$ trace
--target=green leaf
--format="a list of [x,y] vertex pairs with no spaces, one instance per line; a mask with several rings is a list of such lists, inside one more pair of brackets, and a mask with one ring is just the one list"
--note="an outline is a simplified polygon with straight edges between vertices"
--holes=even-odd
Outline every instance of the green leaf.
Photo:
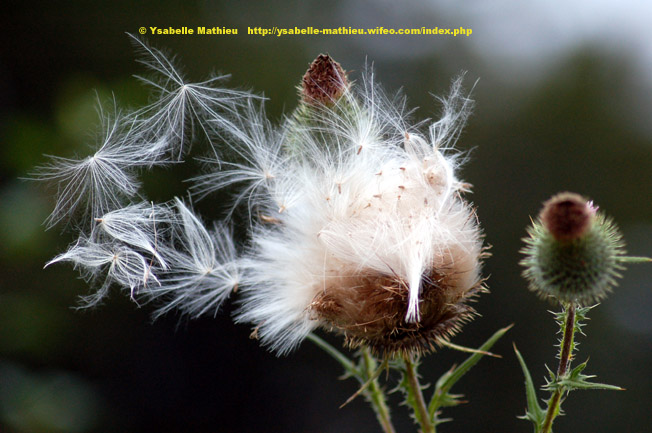
[[596,377],[595,375],[586,375],[581,372],[587,367],[588,360],[577,366],[567,375],[554,382],[549,383],[545,388],[552,391],[562,388],[569,391],[579,389],[591,389],[614,390],[625,390],[622,388],[617,386],[599,383],[591,382],[587,380]]
[[[478,363],[485,353],[474,353],[461,364],[442,375],[436,383],[435,391],[428,406],[428,411],[431,418],[434,418],[438,409],[443,406],[450,406],[464,403],[459,399],[460,395],[449,394],[450,390],[456,382],[460,380],[474,365]],[[478,348],[478,352],[486,352],[514,325],[511,325],[504,328],[500,329],[489,338],[483,345]]]
[[541,427],[545,418],[545,410],[539,405],[535,389],[532,378],[523,358],[514,344],[514,350],[523,371],[525,379],[527,406],[526,414],[518,418],[531,420],[535,427],[535,433],[541,432]]

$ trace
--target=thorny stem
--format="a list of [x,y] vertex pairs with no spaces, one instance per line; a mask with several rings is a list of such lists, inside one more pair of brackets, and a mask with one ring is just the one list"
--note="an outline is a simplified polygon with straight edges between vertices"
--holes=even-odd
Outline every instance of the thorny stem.
[[414,401],[415,414],[417,417],[422,429],[422,433],[435,433],[435,427],[431,421],[429,414],[423,395],[421,386],[417,374],[415,366],[410,356],[408,354],[404,359],[406,367],[406,373],[409,386],[412,390]]
[[566,319],[563,338],[561,348],[560,362],[558,367],[557,376],[560,377],[566,373],[570,363],[570,358],[573,342],[575,330],[575,305],[571,302],[566,309]]
[[387,407],[385,396],[379,384],[377,375],[375,375],[377,366],[374,357],[372,356],[368,347],[364,347],[362,351],[364,363],[365,374],[368,378],[375,376],[369,385],[370,399],[378,420],[383,429],[384,433],[396,433],[395,429],[391,421],[389,410],[388,405]]
[[[560,349],[560,359],[557,374],[557,381],[566,374],[570,363],[571,353],[573,344],[575,329],[575,305],[571,302],[566,308],[566,317],[564,327],[564,332]],[[564,387],[560,387],[554,391],[549,401],[547,410],[542,429],[542,433],[550,433],[553,421],[559,413],[560,402],[562,396],[565,391]]]

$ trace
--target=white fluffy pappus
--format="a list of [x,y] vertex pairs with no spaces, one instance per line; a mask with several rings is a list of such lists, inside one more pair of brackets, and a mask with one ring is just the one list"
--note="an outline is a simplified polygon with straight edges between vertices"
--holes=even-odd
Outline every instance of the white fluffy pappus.
[[195,317],[208,313],[215,315],[223,302],[238,286],[240,279],[240,273],[231,231],[225,224],[216,224],[212,230],[207,230],[201,220],[180,200],[175,200],[178,221],[174,224],[169,243],[164,245],[160,249],[171,264],[159,277],[160,284],[151,288],[148,292],[149,297],[158,301],[159,307],[154,315],[159,316],[173,310]]
[[33,174],[34,179],[46,182],[55,186],[57,199],[55,208],[46,221],[48,229],[62,222],[69,222],[74,219],[84,227],[88,227],[92,219],[109,211],[119,209],[137,195],[140,186],[135,173],[136,168],[142,165],[143,158],[140,150],[133,146],[131,139],[131,129],[127,117],[116,108],[112,114],[105,113],[100,103],[98,103],[98,113],[102,122],[101,127],[102,133],[99,147],[89,156],[79,159],[50,156],[49,162],[37,168]]
[[177,199],[173,202],[160,205],[142,202],[110,212],[97,219],[89,238],[84,235],[65,252],[48,262],[46,266],[59,262],[70,262],[79,269],[83,278],[99,287],[94,294],[82,298],[84,307],[94,306],[107,296],[112,284],[128,290],[133,301],[160,301],[154,316],[159,316],[177,308],[183,313],[195,316],[210,312],[216,314],[221,304],[238,284],[240,275],[230,229],[225,225],[216,225],[212,231],[207,230],[199,219],[181,200]]
[[[255,324],[257,337],[277,353],[288,353],[310,332],[320,326],[342,332],[352,345],[367,344],[380,351],[427,350],[440,339],[448,338],[473,312],[464,302],[481,289],[480,263],[483,255],[482,239],[473,208],[459,195],[470,187],[456,178],[457,158],[452,149],[472,103],[461,92],[461,80],[456,80],[444,105],[444,116],[429,127],[430,136],[426,138],[404,127],[408,122],[390,103],[372,81],[366,81],[361,91],[347,91],[335,107],[316,107],[306,123],[292,119],[288,128],[305,129],[285,136],[295,140],[285,145],[290,155],[267,185],[270,197],[256,196],[254,205],[260,212],[243,272],[243,297],[237,320]],[[280,184],[283,196],[291,197],[293,205],[279,207],[278,190]]]
[[[368,71],[357,86],[350,85],[339,64],[334,89],[328,89],[327,98],[304,97],[296,111],[277,126],[267,120],[262,99],[249,93],[216,88],[217,79],[188,85],[163,53],[137,40],[147,57],[143,62],[159,77],[145,80],[156,89],[152,103],[125,116],[114,116],[103,144],[92,158],[76,162],[58,158],[41,170],[41,178],[55,182],[60,192],[49,224],[81,216],[79,241],[49,263],[70,261],[86,279],[100,287],[85,303],[97,304],[114,284],[128,291],[133,299],[158,302],[157,316],[174,310],[194,317],[215,312],[237,288],[239,297],[235,321],[252,324],[262,343],[280,355],[293,350],[310,332],[320,327],[343,334],[351,346],[365,345],[384,353],[426,351],[450,337],[474,313],[466,302],[483,288],[480,270],[483,253],[482,237],[473,207],[461,197],[470,187],[456,177],[461,155],[453,149],[473,104],[462,92],[461,78],[454,81],[438,121],[411,123],[404,97],[387,98]],[[212,231],[180,200],[155,205],[146,201],[136,178],[138,171],[181,159],[194,140],[199,130],[210,146],[210,157],[203,160],[212,170],[194,178],[190,191],[200,199],[219,189],[234,191],[234,206],[247,203],[250,241],[239,256],[227,223],[216,224]],[[321,55],[310,70],[322,74],[309,88],[314,93],[328,83],[329,56]],[[312,75],[303,76],[304,90]],[[227,220],[241,214],[230,211]]]
[[196,133],[200,132],[210,143],[219,138],[221,131],[235,129],[232,121],[238,122],[238,108],[249,100],[259,98],[251,93],[217,86],[226,79],[227,75],[215,76],[197,83],[188,82],[174,64],[173,60],[163,52],[130,35],[136,48],[141,54],[139,61],[153,73],[149,76],[136,76],[141,82],[153,89],[152,102],[131,114],[135,133],[142,148],[141,155],[145,160],[155,162],[162,158],[181,161],[194,139]]
[[156,277],[152,277],[149,271],[150,267],[145,257],[141,254],[126,246],[119,243],[105,242],[98,243],[82,236],[66,252],[59,255],[46,264],[46,267],[59,262],[71,262],[85,280],[99,286],[93,294],[81,298],[86,306],[95,306],[107,296],[111,285],[115,284],[128,290],[131,298],[135,300],[135,293],[139,287],[152,280],[156,281]]

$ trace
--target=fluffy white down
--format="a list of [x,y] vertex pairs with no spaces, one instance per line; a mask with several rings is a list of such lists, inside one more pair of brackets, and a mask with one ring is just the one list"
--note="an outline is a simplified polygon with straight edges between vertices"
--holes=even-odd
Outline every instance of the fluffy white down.
[[[405,314],[406,322],[419,321],[419,294],[422,277],[430,270],[455,267],[457,285],[468,290],[479,280],[478,258],[483,247],[471,207],[459,197],[464,185],[455,177],[456,157],[446,157],[441,148],[441,124],[431,130],[430,140],[398,128],[400,124],[377,94],[372,95],[367,87],[362,95],[362,105],[351,97],[344,102],[354,107],[353,121],[326,115],[320,126],[330,132],[329,143],[317,143],[314,136],[306,135],[302,144],[310,153],[287,160],[267,185],[270,193],[259,207],[265,211],[254,231],[242,281],[244,298],[237,319],[257,325],[257,334],[264,344],[280,354],[290,351],[312,330],[323,324],[310,313],[309,306],[320,292],[343,278],[370,272],[396,276],[409,283],[409,303]],[[468,110],[468,103],[450,102],[460,97],[459,82],[455,82],[441,122],[457,122],[466,117],[466,113],[446,111],[447,106]],[[444,125],[451,131],[454,125]]]
[[[154,75],[142,80],[154,89],[153,102],[138,110],[103,115],[105,128],[100,145],[89,157],[76,159],[54,157],[34,174],[56,187],[57,203],[47,225],[66,222],[79,233],[79,240],[49,263],[71,262],[97,290],[84,302],[94,306],[106,296],[111,285],[119,286],[133,298],[162,301],[158,314],[176,311],[193,316],[215,313],[236,288],[242,296],[235,320],[253,324],[262,342],[278,354],[290,352],[310,331],[324,324],[309,310],[312,302],[324,289],[352,276],[374,274],[394,277],[407,285],[409,293],[405,321],[420,321],[419,302],[422,277],[445,272],[462,293],[478,283],[482,241],[472,208],[459,195],[467,188],[456,176],[459,155],[453,149],[473,103],[461,92],[461,77],[453,82],[449,96],[440,100],[443,105],[442,117],[425,128],[427,122],[411,123],[404,98],[387,99],[374,81],[372,72],[365,74],[359,84],[346,90],[334,107],[312,108],[308,122],[304,105],[277,127],[266,119],[263,99],[250,93],[217,87],[223,77],[213,77],[199,83],[187,83],[164,53],[134,39],[145,56],[142,61]],[[204,137],[211,147],[211,157],[206,160],[215,170],[196,177],[190,191],[199,199],[220,188],[240,188],[234,204],[246,203],[249,210],[250,246],[239,256],[227,223],[210,230],[181,200],[156,205],[145,200],[136,176],[142,171],[182,160],[196,136]]]

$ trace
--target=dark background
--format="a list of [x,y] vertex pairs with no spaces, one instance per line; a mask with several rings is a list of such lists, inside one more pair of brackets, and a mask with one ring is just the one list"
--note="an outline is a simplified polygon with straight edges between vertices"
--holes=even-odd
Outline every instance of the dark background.
[[[377,78],[390,94],[402,87],[419,118],[436,116],[439,108],[430,93],[443,94],[459,71],[467,70],[467,88],[479,79],[474,91],[477,107],[457,147],[472,152],[461,176],[475,186],[472,195],[493,254],[485,266],[491,292],[476,303],[480,315],[453,342],[476,347],[498,328],[515,322],[515,326],[494,348],[504,358],[483,360],[453,390],[465,394],[470,403],[444,411],[455,422],[440,427],[440,432],[531,432],[529,423],[515,419],[525,408],[524,382],[510,343],[515,342],[528,363],[537,385],[542,384],[546,365],[555,367],[556,328],[548,309],[554,308],[526,290],[518,265],[520,240],[541,202],[556,192],[569,189],[589,196],[621,225],[631,254],[652,255],[652,161],[651,94],[652,34],[645,33],[652,11],[641,3],[549,2],[549,6],[527,7],[516,1],[496,2],[494,8],[475,1],[456,8],[454,2],[333,2],[278,0],[263,2],[161,1],[121,2],[11,2],[0,18],[2,33],[0,56],[0,432],[378,432],[374,416],[362,399],[337,409],[357,389],[353,380],[337,381],[342,371],[336,363],[307,342],[289,356],[279,359],[248,338],[249,328],[231,323],[229,302],[217,317],[185,322],[172,315],[151,323],[151,306],[139,307],[116,293],[99,309],[80,311],[71,308],[88,289],[68,266],[41,269],[46,261],[65,248],[72,237],[41,225],[52,207],[52,197],[32,183],[21,180],[49,154],[68,156],[85,153],[97,123],[94,100],[114,95],[124,107],[145,103],[148,94],[130,75],[142,72],[125,32],[137,33],[140,26],[221,26],[239,28],[238,36],[147,36],[151,44],[178,54],[191,80],[203,79],[212,69],[232,74],[231,86],[252,89],[269,97],[268,112],[276,121],[296,107],[296,85],[313,57],[328,51],[356,78],[366,62],[374,62]],[[651,432],[649,406],[652,399],[652,267],[640,264],[627,271],[618,289],[593,312],[580,346],[579,361],[591,357],[587,371],[602,381],[627,388],[626,392],[574,392],[563,406],[567,414],[555,423],[555,432]],[[247,26],[297,27],[471,27],[472,36],[310,36],[260,37],[247,34]],[[182,167],[154,172],[144,179],[151,199],[166,200],[185,193],[184,180],[198,168],[191,162]],[[432,381],[465,355],[445,350],[428,357],[420,369],[425,381]],[[196,206],[207,219],[221,217],[226,197],[211,197]],[[396,394],[391,395],[398,431],[417,431]]]

